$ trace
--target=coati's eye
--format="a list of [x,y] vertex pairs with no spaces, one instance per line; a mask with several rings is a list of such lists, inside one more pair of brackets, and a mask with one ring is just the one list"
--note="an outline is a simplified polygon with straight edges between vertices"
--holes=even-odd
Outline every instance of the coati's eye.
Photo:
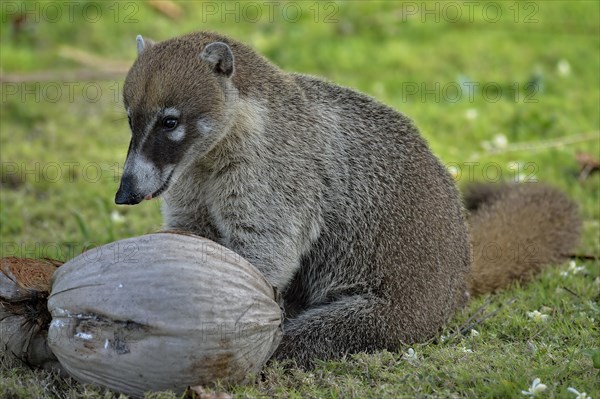
[[162,120],[162,127],[167,130],[171,130],[176,128],[178,124],[178,120],[176,118],[172,117],[167,117]]

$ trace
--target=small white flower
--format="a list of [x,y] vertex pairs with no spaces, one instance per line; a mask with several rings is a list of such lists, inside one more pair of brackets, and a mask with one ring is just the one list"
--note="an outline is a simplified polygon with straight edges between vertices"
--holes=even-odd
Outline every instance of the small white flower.
[[532,383],[532,384],[527,391],[523,390],[521,391],[523,395],[534,396],[546,390],[547,389],[546,385],[541,383],[539,378],[535,378]]
[[473,120],[477,118],[478,116],[478,111],[475,109],[471,108],[466,111],[465,116],[468,120]]
[[570,276],[568,275],[573,275],[587,272],[587,269],[583,266],[578,266],[574,260],[571,260],[566,270],[565,270],[559,273],[563,278]]
[[457,179],[460,173],[460,171],[459,167],[454,165],[451,165],[447,167],[448,172],[449,172],[453,179]]
[[570,64],[567,60],[563,59],[561,59],[557,64],[557,70],[559,75],[562,76],[566,76],[570,75],[571,69]]
[[404,352],[404,357],[409,358],[416,358],[416,353],[413,348],[409,348],[405,354]]
[[303,382],[306,384],[314,384],[314,374],[312,373],[310,373],[303,378]]
[[536,175],[528,173],[528,174],[521,172],[519,172],[516,177],[517,182],[522,183],[527,182],[525,183],[533,182],[537,182],[537,178]]
[[417,354],[416,353],[413,348],[410,348],[403,354],[402,358],[410,363],[411,363],[417,360],[418,358]]
[[522,162],[518,161],[509,161],[507,164],[507,168],[512,171],[514,176],[515,182],[537,182],[537,178],[535,174],[531,173],[529,170],[531,164],[526,164]]
[[522,166],[520,161],[509,161],[507,165],[508,169],[511,170],[516,170],[516,171],[520,170]]
[[462,347],[462,352],[467,353],[473,353],[473,350],[465,347]]
[[110,215],[111,219],[114,223],[122,223],[126,220],[125,219],[118,211],[114,210],[113,210]]
[[591,399],[593,398],[585,393],[587,392],[580,392],[575,389],[576,388],[570,387],[566,389],[570,392],[571,392],[576,395],[575,399]]
[[535,321],[536,322],[546,322],[549,316],[540,312],[541,311],[535,310],[531,312],[527,312],[528,317]]
[[583,272],[587,272],[587,269],[583,266],[577,266],[576,262],[573,260],[572,260],[569,262],[568,271],[569,272],[573,274],[577,274]]
[[493,143],[496,148],[505,148],[508,144],[508,140],[506,136],[502,134],[498,134],[493,137]]
[[480,334],[477,330],[473,329],[471,329],[470,332],[470,336],[473,337],[478,337]]

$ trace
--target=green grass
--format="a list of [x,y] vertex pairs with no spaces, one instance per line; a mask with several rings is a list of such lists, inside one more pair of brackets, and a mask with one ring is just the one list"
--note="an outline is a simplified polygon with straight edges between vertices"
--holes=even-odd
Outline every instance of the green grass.
[[[76,3],[72,23],[66,9],[54,23],[48,3],[29,2],[30,17],[17,33],[14,28],[12,8],[1,7],[0,67],[3,74],[24,74],[43,71],[63,72],[83,67],[63,53],[66,46],[94,54],[105,60],[134,61],[136,33],[159,40],[199,29],[217,30],[248,43],[285,70],[314,74],[368,93],[412,117],[442,162],[460,167],[459,186],[469,181],[490,179],[513,180],[519,173],[562,188],[580,204],[585,230],[577,253],[600,254],[600,173],[579,182],[576,152],[600,153],[600,7],[597,2],[498,2],[503,16],[494,24],[492,10],[483,15],[484,2],[475,8],[472,22],[464,5],[460,21],[449,23],[454,14],[440,2],[439,23],[431,13],[423,23],[421,14],[412,15],[411,5],[435,10],[436,2],[401,2],[350,2],[320,3],[315,23],[315,2],[302,2],[302,17],[281,17],[285,3],[278,3],[272,24],[266,6],[255,24],[246,3],[239,3],[240,15],[206,15],[206,4],[226,7],[218,2],[179,2],[185,13],[176,23],[141,2]],[[488,312],[517,298],[475,329],[481,334],[413,347],[419,357],[413,363],[401,359],[402,353],[361,354],[338,362],[326,362],[311,372],[287,371],[276,365],[266,368],[263,376],[248,386],[222,386],[218,389],[243,397],[406,398],[419,397],[478,398],[519,397],[537,376],[549,387],[541,397],[570,399],[569,386],[600,398],[600,377],[589,354],[600,347],[599,261],[578,261],[588,272],[561,276],[567,265],[556,265],[527,286],[515,286],[489,298]],[[162,224],[157,200],[129,208],[112,204],[129,139],[128,125],[118,97],[123,77],[113,80],[2,83],[0,126],[0,256],[47,256],[65,260],[93,245],[158,230]],[[89,398],[111,397],[110,393],[20,366],[5,358],[0,366],[0,397],[15,398],[48,397]],[[487,299],[478,298],[453,320],[445,334],[463,324]],[[527,150],[494,152],[489,147],[500,134],[509,144],[533,143]],[[478,83],[471,100],[465,88],[461,99],[453,101],[457,81]],[[588,140],[545,148],[540,143],[583,134]],[[98,6],[103,16],[93,24],[81,14],[87,3]],[[542,325],[531,320],[526,312],[547,307],[548,319]],[[3,2],[22,10],[24,2]],[[147,396],[158,398],[176,397],[166,393]],[[530,12],[537,22],[525,23]],[[324,21],[331,11],[336,21]],[[494,89],[503,94],[494,102]],[[520,11],[515,22],[515,3]],[[520,170],[510,169],[517,161]]]

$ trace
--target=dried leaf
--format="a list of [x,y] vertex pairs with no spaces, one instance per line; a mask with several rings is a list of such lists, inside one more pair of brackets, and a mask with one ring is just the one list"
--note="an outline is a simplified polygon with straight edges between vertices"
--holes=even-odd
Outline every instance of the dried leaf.
[[179,19],[182,15],[182,10],[180,6],[173,1],[165,0],[147,0],[147,4],[159,12],[170,18],[175,20]]
[[600,170],[600,161],[591,154],[584,152],[578,152],[575,156],[576,160],[580,167],[580,171],[579,180],[585,180],[591,173],[596,172]]

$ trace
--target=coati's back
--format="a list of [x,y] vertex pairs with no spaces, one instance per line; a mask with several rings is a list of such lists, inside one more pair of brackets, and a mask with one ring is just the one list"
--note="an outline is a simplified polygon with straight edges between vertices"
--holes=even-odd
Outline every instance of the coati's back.
[[[408,118],[368,96],[309,76],[293,75],[306,98],[306,112],[314,118],[314,127],[324,139],[324,150],[319,156],[328,158],[329,164],[318,170],[321,179],[328,184],[322,200],[323,224],[319,239],[305,257],[301,269],[285,298],[295,309],[330,301],[335,297],[369,291],[379,292],[383,298],[399,305],[394,307],[395,317],[410,333],[404,336],[389,337],[395,342],[399,338],[404,342],[417,340],[433,334],[451,315],[464,298],[469,262],[468,238],[458,192],[447,171],[431,153],[423,139]],[[331,286],[340,288],[333,293],[327,291]]]

